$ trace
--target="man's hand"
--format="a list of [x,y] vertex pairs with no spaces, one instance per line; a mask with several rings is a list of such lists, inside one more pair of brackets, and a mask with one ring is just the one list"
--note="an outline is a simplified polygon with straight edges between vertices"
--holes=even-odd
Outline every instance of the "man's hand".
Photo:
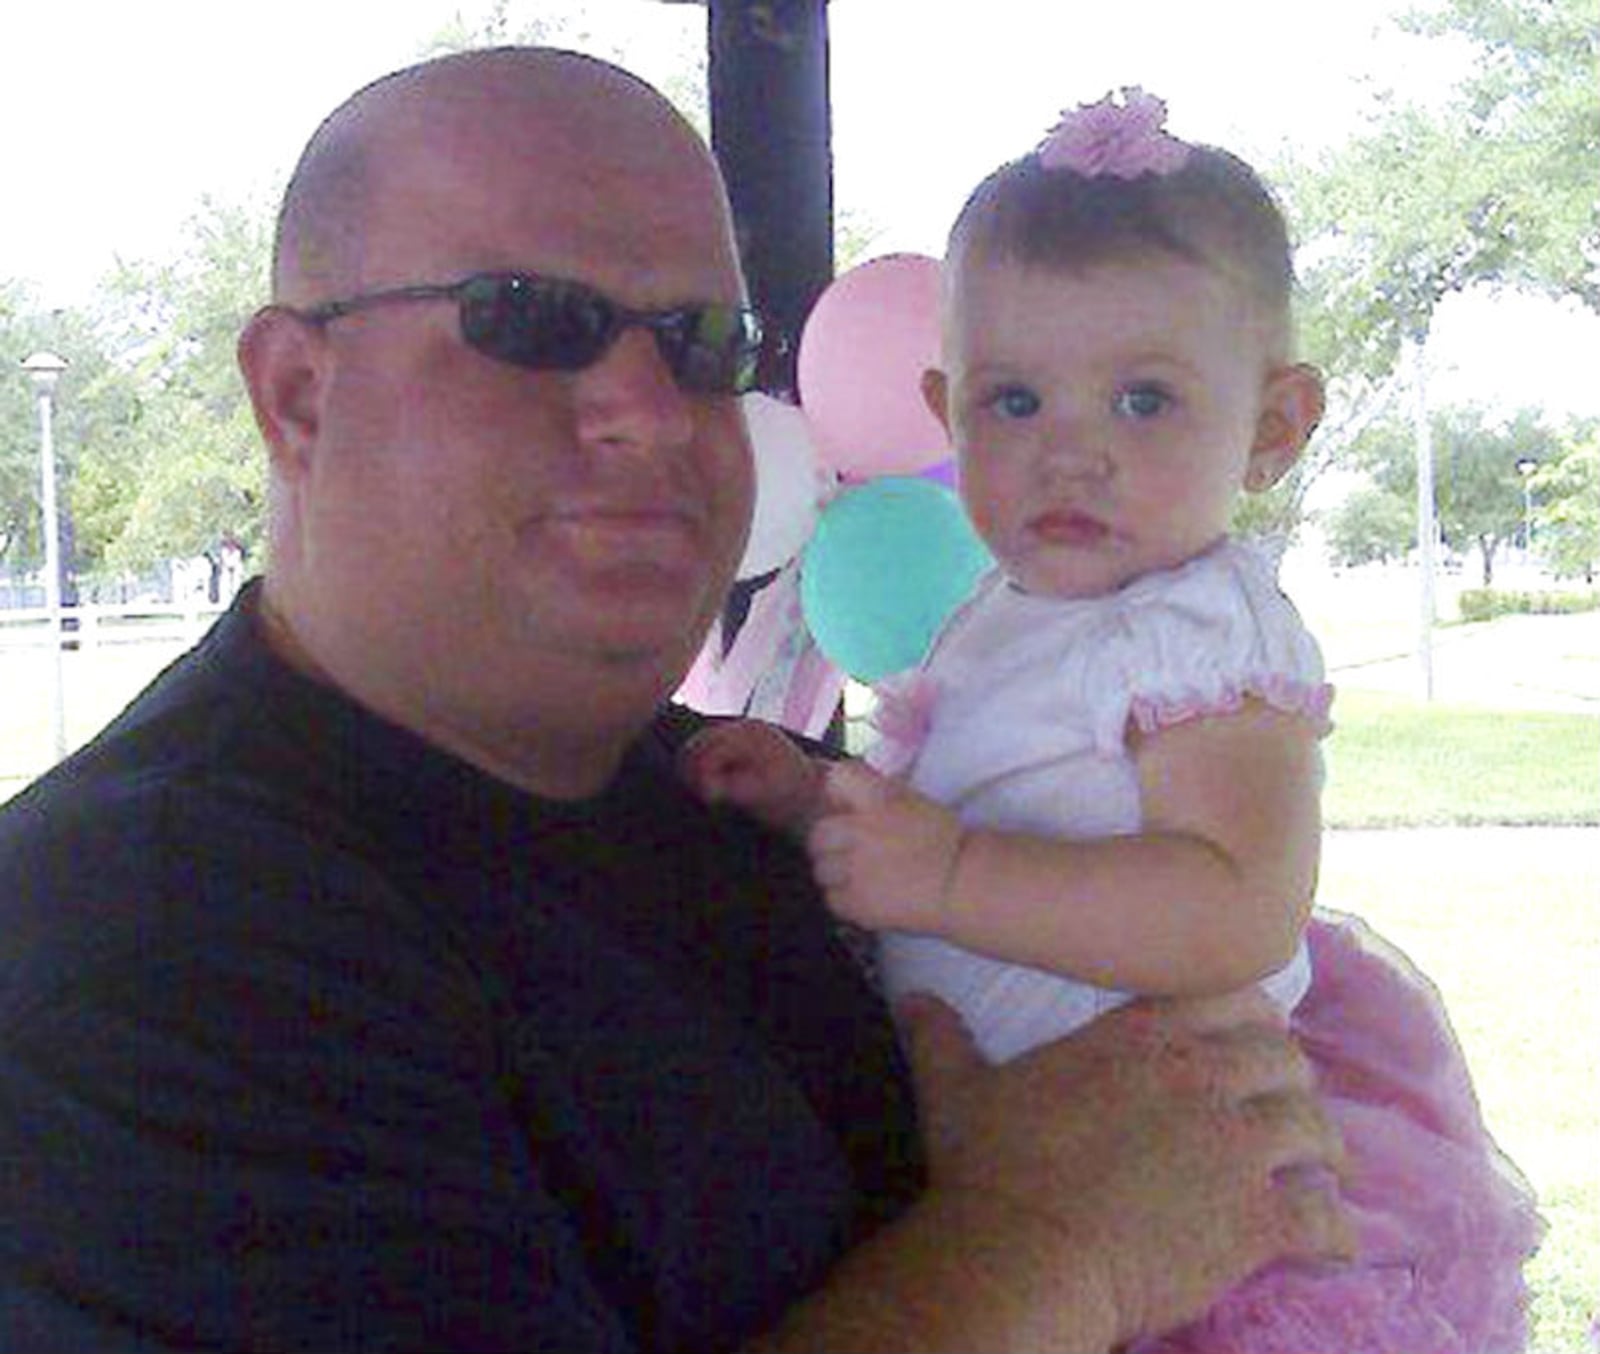
[[825,766],[812,760],[777,727],[758,720],[742,719],[713,723],[695,735],[681,748],[676,762],[679,775],[697,796],[709,804],[732,803],[775,829],[803,835],[820,810]]
[[[1254,993],[1182,1002],[1139,1002],[1103,1017],[1076,1035],[996,1068],[983,1063],[955,1014],[932,998],[912,997],[901,1011],[917,1083],[930,1165],[930,1196],[962,1195],[983,1202],[990,1245],[1009,1234],[1055,1255],[1016,1255],[1018,1276],[1060,1267],[1072,1297],[1059,1321],[1080,1323],[1097,1310],[1119,1340],[1166,1330],[1197,1315],[1228,1286],[1277,1257],[1334,1258],[1353,1254],[1354,1228],[1325,1181],[1343,1163],[1339,1137],[1311,1094],[1311,1069],[1264,998]],[[1050,1326],[1056,1315],[1040,1307],[1037,1348],[1075,1348],[1071,1328]]]
[[869,929],[897,929],[939,934],[951,879],[962,839],[962,826],[953,812],[860,764],[840,764],[829,767],[824,792],[824,815],[809,833],[808,844],[815,877],[834,913]]

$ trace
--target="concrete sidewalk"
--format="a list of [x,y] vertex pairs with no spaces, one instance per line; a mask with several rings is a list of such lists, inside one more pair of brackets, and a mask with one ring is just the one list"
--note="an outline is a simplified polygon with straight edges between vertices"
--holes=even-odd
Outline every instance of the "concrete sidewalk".
[[[1487,622],[1439,627],[1432,634],[1433,700],[1439,703],[1473,705],[1504,709],[1538,709],[1600,716],[1600,610],[1570,615],[1511,615]],[[1330,666],[1330,680],[1340,689],[1377,691],[1420,699],[1424,692],[1423,666],[1416,651]]]

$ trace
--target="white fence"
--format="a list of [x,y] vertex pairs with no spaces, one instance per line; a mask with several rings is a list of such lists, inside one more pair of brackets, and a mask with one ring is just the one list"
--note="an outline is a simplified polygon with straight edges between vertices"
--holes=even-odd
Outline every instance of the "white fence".
[[49,649],[53,631],[67,649],[83,651],[103,646],[148,643],[193,643],[214,621],[227,605],[195,602],[180,604],[145,603],[113,606],[61,607],[58,619],[46,608],[0,609],[0,651],[28,648]]
[[0,802],[69,752],[88,740],[167,665],[198,640],[225,607],[205,603],[63,607],[55,616],[45,608],[0,608]]

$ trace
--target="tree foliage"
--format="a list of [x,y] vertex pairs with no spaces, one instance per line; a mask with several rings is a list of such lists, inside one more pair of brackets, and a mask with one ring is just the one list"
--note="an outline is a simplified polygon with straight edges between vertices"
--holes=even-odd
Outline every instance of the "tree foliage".
[[[1595,97],[1596,42],[1600,42],[1600,0],[1435,0],[1400,21],[1419,37],[1458,43],[1470,54],[1464,75],[1442,102],[1431,105],[1389,94],[1380,98],[1365,130],[1323,155],[1282,164],[1276,171],[1298,234],[1303,351],[1329,378],[1329,414],[1311,452],[1283,489],[1251,512],[1276,516],[1280,531],[1294,526],[1306,491],[1328,467],[1355,462],[1364,428],[1392,417],[1405,344],[1425,342],[1440,301],[1453,292],[1485,287],[1515,288],[1555,296],[1575,296],[1600,311],[1600,198],[1594,190],[1593,166],[1600,161],[1600,100]],[[1374,531],[1395,518],[1364,499],[1351,508],[1352,519],[1371,516]]]
[[1600,433],[1591,428],[1582,438],[1573,442],[1555,459],[1537,468],[1528,485],[1534,504],[1534,548],[1559,578],[1580,578],[1592,584],[1600,567]]
[[[37,423],[32,389],[20,369],[12,368],[0,380],[0,565],[34,563],[38,556],[38,497],[39,463]],[[29,321],[30,299],[20,284],[10,283],[0,287],[0,354],[17,364],[41,346],[35,336],[36,326]]]
[[106,321],[146,398],[120,445],[99,447],[76,485],[84,521],[94,523],[102,566],[112,572],[141,571],[170,557],[205,556],[217,570],[226,547],[237,547],[248,557],[261,543],[265,488],[265,460],[235,361],[236,335],[268,294],[269,212],[260,204],[228,204],[207,200],[188,224],[180,254],[169,262],[122,266],[111,282],[112,309]]
[[1368,130],[1321,159],[1285,168],[1288,191],[1302,239],[1308,285],[1324,314],[1319,321],[1345,369],[1379,377],[1393,369],[1403,339],[1427,335],[1436,306],[1447,294],[1477,285],[1506,286],[1576,297],[1600,311],[1600,209],[1594,189],[1593,167],[1600,159],[1600,101],[1594,96],[1596,41],[1600,39],[1600,0],[1440,0],[1403,21],[1416,33],[1437,37],[1453,35],[1474,51],[1469,72],[1440,109],[1387,97]]
[[1415,539],[1415,503],[1394,490],[1367,483],[1352,491],[1329,517],[1325,532],[1328,551],[1337,563],[1348,566],[1390,562],[1404,558]]
[[[1522,538],[1525,525],[1524,473],[1518,463],[1554,468],[1570,455],[1581,434],[1549,426],[1538,411],[1526,410],[1504,419],[1470,406],[1439,410],[1432,421],[1437,526],[1443,543],[1456,554],[1478,553],[1485,587],[1492,583],[1495,560],[1503,547]],[[1400,557],[1416,541],[1416,464],[1412,426],[1392,420],[1374,426],[1356,443],[1355,459],[1370,481],[1329,514],[1327,536],[1335,560],[1344,565]],[[1582,484],[1557,489],[1551,478],[1546,511],[1554,511],[1558,494],[1582,496]]]
[[0,570],[26,574],[40,567],[44,557],[41,500],[41,437],[36,393],[19,364],[34,352],[50,351],[69,361],[54,392],[52,440],[58,487],[58,512],[65,599],[75,598],[74,580],[93,553],[93,541],[86,541],[71,492],[88,448],[118,443],[139,405],[137,389],[115,362],[115,348],[92,315],[74,310],[41,310],[28,288],[14,282],[0,284],[0,433]]
[[1468,134],[1480,140],[1480,153],[1501,170],[1501,201],[1493,205],[1493,227],[1504,235],[1508,247],[1498,261],[1497,279],[1555,294],[1579,296],[1589,308],[1600,311],[1600,197],[1595,192],[1594,167],[1600,160],[1600,99],[1596,93],[1596,67],[1600,52],[1600,0],[1440,0],[1436,7],[1413,12],[1405,21],[1417,33],[1435,36],[1454,33],[1472,45],[1474,59],[1458,100]]

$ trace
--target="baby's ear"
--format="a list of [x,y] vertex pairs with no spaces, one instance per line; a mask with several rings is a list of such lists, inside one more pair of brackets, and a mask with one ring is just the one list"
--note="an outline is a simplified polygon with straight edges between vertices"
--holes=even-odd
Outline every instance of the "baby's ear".
[[1324,386],[1320,372],[1309,364],[1296,364],[1275,369],[1265,379],[1261,408],[1245,476],[1245,487],[1252,492],[1263,492],[1277,483],[1299,457],[1321,419],[1325,408]]
[[948,377],[942,369],[930,368],[923,371],[920,384],[922,396],[927,407],[940,424],[949,439],[950,427],[948,405]]

